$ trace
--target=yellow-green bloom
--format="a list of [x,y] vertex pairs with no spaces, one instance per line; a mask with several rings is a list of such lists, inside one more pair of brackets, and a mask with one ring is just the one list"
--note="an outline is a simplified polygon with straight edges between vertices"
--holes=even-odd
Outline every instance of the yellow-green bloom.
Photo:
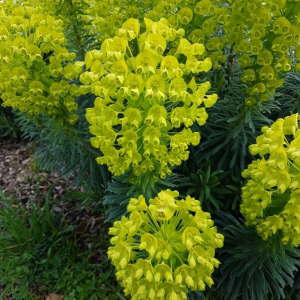
[[300,182],[300,131],[298,125],[299,117],[297,113],[284,119],[279,119],[270,127],[262,127],[263,134],[257,137],[256,143],[250,146],[250,152],[254,155],[259,154],[261,158],[253,162],[242,174],[242,176],[249,179],[247,183],[242,189],[242,200],[241,211],[245,216],[248,225],[255,226],[259,235],[265,240],[270,236],[279,232],[283,234],[283,243],[291,242],[293,246],[297,247],[300,243]]
[[77,78],[81,71],[82,64],[78,62],[73,65],[70,62],[74,60],[76,56],[75,53],[70,53],[63,45],[67,43],[64,33],[64,29],[62,26],[62,20],[49,14],[47,9],[41,5],[32,4],[32,6],[17,1],[10,4],[6,1],[1,3],[0,16],[0,83],[0,96],[3,101],[2,106],[16,108],[22,112],[34,116],[42,114],[46,114],[56,119],[61,123],[66,120],[73,125],[79,117],[74,113],[77,109],[77,104],[74,98],[74,94],[70,87],[71,85],[65,79],[72,79]]
[[[67,19],[70,14],[75,14],[82,26],[82,30],[88,34],[94,34],[95,40],[107,46],[107,41],[117,36],[129,42],[137,38],[140,51],[154,51],[162,55],[166,55],[166,48],[171,56],[183,53],[189,56],[185,68],[180,69],[186,74],[191,71],[203,72],[212,69],[219,70],[228,58],[224,49],[231,46],[235,55],[242,68],[248,68],[254,71],[255,75],[253,80],[241,79],[246,85],[245,106],[254,108],[257,103],[267,101],[283,83],[282,74],[289,71],[293,66],[290,55],[295,52],[295,56],[299,61],[299,41],[300,37],[299,22],[299,12],[293,8],[294,1],[264,1],[254,0],[250,2],[246,0],[224,1],[215,0],[187,1],[171,1],[167,0],[155,1],[142,0],[137,2],[114,0],[98,0],[70,1],[61,7],[57,1],[46,0],[38,4],[50,15],[58,15],[62,20],[65,15],[66,23],[72,23]],[[28,20],[22,16],[22,8],[12,19],[11,29],[16,30],[28,26]],[[32,23],[36,28],[44,20],[37,12],[34,6],[38,3],[34,0],[21,1],[31,7],[30,12],[33,16]],[[48,40],[46,28],[37,28],[36,41]],[[7,42],[8,34],[6,24],[0,24],[0,41]],[[123,56],[122,51],[115,51],[120,45],[116,41],[115,45],[109,45],[112,50],[108,55]],[[1,53],[6,51],[0,48],[0,61],[9,61],[9,55]],[[140,23],[145,17],[146,33],[140,33],[141,28]],[[299,69],[299,62],[295,61],[295,70]],[[143,72],[144,64],[139,67],[139,72]],[[273,70],[269,69],[260,68],[270,66]],[[266,88],[261,88],[263,83]],[[83,92],[83,87],[78,93]],[[45,46],[48,52],[51,50]],[[235,60],[230,63],[235,64]],[[197,29],[194,28],[197,23]]]
[[128,209],[131,213],[128,218],[124,217],[115,223],[108,233],[114,236],[110,239],[112,245],[108,250],[108,256],[117,271],[116,276],[123,286],[125,295],[130,295],[132,299],[149,299],[153,300],[164,299],[187,299],[187,290],[205,290],[206,286],[212,287],[213,281],[211,277],[213,270],[219,266],[219,262],[215,257],[215,249],[223,246],[224,237],[217,233],[209,214],[202,211],[200,202],[188,196],[184,201],[176,199],[180,193],[176,191],[166,190],[160,192],[157,197],[151,199],[148,207],[143,196],[129,201]]
[[[102,43],[101,50],[94,50],[87,53],[85,60],[86,71],[81,74],[79,78],[83,85],[78,90],[83,92],[91,92],[97,96],[94,107],[86,110],[86,118],[91,125],[90,132],[95,136],[90,140],[93,146],[100,149],[103,155],[97,159],[98,163],[108,165],[109,171],[118,176],[129,170],[133,170],[133,175],[140,176],[148,172],[153,174],[155,180],[159,177],[164,178],[171,173],[171,166],[180,165],[182,161],[187,160],[189,155],[188,147],[200,143],[200,133],[191,131],[190,127],[196,122],[201,126],[205,124],[208,117],[206,109],[214,105],[218,98],[216,94],[207,95],[210,86],[209,82],[190,81],[188,75],[210,70],[212,66],[211,60],[207,58],[202,61],[198,57],[204,53],[205,49],[202,44],[192,44],[187,40],[180,37],[182,32],[176,32],[165,18],[155,22],[145,18],[146,32],[139,32],[139,20],[131,19],[124,23],[117,36],[106,40]],[[177,55],[182,54],[187,56],[187,63],[180,65],[176,56],[170,53],[167,47],[175,38],[179,38]],[[189,60],[193,62],[193,68],[188,66]],[[166,210],[166,216],[169,217],[170,211]]]

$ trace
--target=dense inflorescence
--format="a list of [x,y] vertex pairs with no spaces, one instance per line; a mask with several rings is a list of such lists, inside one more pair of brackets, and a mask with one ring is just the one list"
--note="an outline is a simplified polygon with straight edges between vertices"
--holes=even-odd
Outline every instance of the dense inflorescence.
[[215,268],[219,266],[219,261],[214,258],[216,248],[222,247],[224,238],[213,225],[210,214],[202,211],[200,202],[188,196],[185,200],[177,200],[179,193],[175,191],[166,190],[160,192],[154,199],[150,199],[149,207],[142,195],[136,199],[131,199],[127,209],[131,213],[129,217],[124,217],[119,221],[115,222],[109,233],[115,237],[110,238],[112,246],[108,249],[108,255],[117,271],[116,276],[121,281],[124,288],[125,295],[131,295],[133,300],[144,299],[158,300],[163,299],[187,299],[188,289],[204,291],[206,286],[210,287],[213,283],[211,275]]
[[257,138],[257,143],[250,146],[250,152],[254,155],[259,154],[261,158],[253,162],[242,174],[245,178],[249,177],[248,183],[242,188],[242,200],[241,211],[245,216],[247,221],[246,225],[255,226],[259,235],[266,239],[270,236],[279,232],[283,234],[282,242],[286,244],[290,241],[296,248],[300,243],[300,138],[300,131],[298,125],[299,117],[298,113],[283,119],[279,119],[270,127],[262,127],[263,134]]
[[44,14],[52,16],[61,21],[66,39],[66,43],[65,47],[70,51],[76,53],[78,60],[83,60],[87,50],[89,49],[95,44],[99,42],[99,36],[91,32],[96,27],[92,25],[94,18],[94,12],[97,11],[94,0],[46,0],[42,1],[38,0],[15,0],[17,4],[34,7],[40,7]]
[[[47,123],[48,137],[62,129],[66,143],[52,142],[59,145],[53,153],[64,153],[62,165],[82,180],[97,170],[106,181],[106,172],[97,164],[106,165],[110,173],[126,184],[126,188],[116,185],[119,195],[107,203],[121,204],[115,216],[120,216],[129,198],[142,194],[138,199],[132,198],[127,208],[129,216],[115,222],[109,233],[113,236],[108,253],[126,294],[134,300],[147,299],[186,300],[188,291],[203,290],[213,284],[212,273],[219,263],[215,258],[215,249],[223,246],[223,236],[217,232],[209,213],[203,212],[199,201],[187,196],[185,200],[178,200],[178,191],[159,191],[166,187],[175,187],[177,182],[168,181],[172,172],[193,173],[189,176],[195,184],[183,183],[181,193],[186,194],[193,192],[211,200],[217,210],[223,198],[215,199],[209,188],[210,182],[214,187],[213,195],[228,195],[227,187],[236,193],[233,208],[237,202],[241,180],[234,178],[235,186],[226,184],[226,190],[215,186],[215,172],[200,170],[202,161],[209,158],[221,168],[230,153],[234,153],[228,165],[232,168],[239,157],[241,162],[235,172],[239,174],[250,155],[245,160],[247,143],[256,137],[255,130],[269,121],[266,112],[271,113],[278,103],[273,99],[277,88],[283,85],[285,72],[300,70],[300,4],[299,0],[85,0],[0,0],[0,99],[3,106],[10,107],[30,116],[29,120],[39,124]],[[276,234],[275,239],[298,248],[300,244],[300,146],[299,115],[295,114],[278,120],[271,126],[262,128],[262,134],[250,148],[250,154],[259,156],[241,175],[249,180],[242,189],[241,213],[245,215],[246,225],[255,227],[259,235],[265,240]],[[192,160],[177,168],[190,157],[191,146],[200,145],[200,126],[204,126],[211,111],[215,111],[214,126],[201,133],[211,145],[198,148]],[[225,152],[220,159],[202,153],[212,145],[212,153]],[[77,166],[73,157],[80,153],[81,167]],[[221,99],[217,104],[218,108],[209,110],[217,101],[218,93]],[[80,118],[76,126],[60,126],[74,123]],[[102,190],[106,184],[95,182]],[[229,200],[222,208],[226,209],[231,205]],[[227,266],[231,267],[235,260],[229,260]],[[257,238],[267,247],[270,243]],[[254,249],[261,249],[258,241]],[[295,269],[290,267],[291,278]],[[236,292],[234,299],[241,296]]]
[[249,96],[245,101],[247,106],[252,107],[259,101],[262,102],[268,101],[278,87],[282,86],[284,81],[283,74],[291,70],[293,64],[291,55],[294,51],[298,52],[300,38],[299,21],[295,18],[299,9],[299,3],[296,1],[287,1],[283,0],[275,1],[263,1],[257,0],[252,2],[240,0],[238,1],[233,1],[231,6],[232,10],[230,17],[229,27],[223,27],[228,35],[228,40],[238,57],[239,62],[244,71],[241,79],[248,87],[246,92]]
[[[15,65],[19,64],[21,57],[16,58],[16,47],[12,43],[21,44],[20,40],[25,39],[28,45],[37,47],[36,52],[41,55],[44,63],[43,68],[38,67],[44,79],[36,79],[43,84],[42,92],[47,100],[53,94],[50,88],[52,82],[56,83],[53,89],[58,89],[61,94],[69,93],[66,81],[81,73],[80,64],[73,68],[68,65],[67,72],[67,77],[63,78],[49,70],[49,61],[53,60],[55,71],[63,69],[67,62],[74,59],[73,53],[66,52],[64,45],[71,49],[70,41],[76,46],[76,52],[82,60],[86,52],[85,47],[94,48],[108,38],[113,38],[124,22],[133,18],[141,21],[146,17],[156,23],[163,18],[169,27],[181,33],[168,41],[169,54],[175,54],[183,37],[192,44],[197,43],[205,45],[205,51],[197,56],[200,61],[210,57],[214,70],[220,70],[226,61],[232,66],[238,62],[244,71],[240,79],[245,85],[245,106],[251,108],[256,107],[257,103],[267,101],[284,82],[283,75],[294,67],[297,71],[300,67],[300,48],[299,44],[300,36],[299,26],[300,20],[300,10],[299,1],[285,0],[268,1],[256,0],[251,2],[242,0],[234,1],[205,0],[197,1],[150,1],[126,2],[117,0],[53,1],[43,1],[29,0],[24,2],[4,1],[1,18],[1,57],[2,64],[9,56],[13,56]],[[20,90],[28,91],[29,82],[24,83],[18,82],[19,89],[15,93],[15,86],[1,87],[0,93],[5,93],[4,98],[7,106],[16,107],[31,114],[47,113],[49,115],[63,114],[66,106],[72,124],[76,121],[75,109],[76,105],[70,94],[64,106],[61,100],[57,101],[57,93],[54,100],[46,101],[30,97],[25,105],[18,100],[22,95]],[[32,40],[33,33],[40,25],[33,26],[30,21],[32,15],[39,15],[39,20],[45,23],[38,31],[46,40],[51,36],[50,41],[54,36],[55,45],[40,48],[42,41]],[[30,81],[35,70],[27,70]],[[38,63],[32,65],[26,68],[36,68]],[[11,64],[8,70],[12,72],[14,68]],[[66,41],[64,34],[67,34],[69,41]],[[2,72],[2,78],[8,74]],[[24,18],[17,21],[18,16]],[[11,46],[15,49],[13,54]],[[95,37],[92,42],[90,37]]]
[[39,115],[45,113],[61,120],[66,116],[71,124],[75,123],[78,116],[72,112],[77,111],[77,104],[74,99],[72,92],[72,87],[68,80],[74,77],[78,77],[81,71],[82,63],[68,64],[66,63],[74,60],[76,55],[68,51],[63,45],[67,43],[63,32],[62,21],[50,15],[44,13],[42,7],[31,7],[21,5],[17,7],[5,6],[0,10],[0,95],[3,101],[3,107],[10,106],[30,115]]
[[[168,45],[171,41],[183,35],[183,30],[176,30],[169,26],[169,22],[165,19],[155,22],[145,18],[145,31],[140,35],[140,22],[135,19],[129,19],[121,27],[114,38],[105,40],[102,44],[101,50],[93,50],[88,53],[85,60],[86,71],[80,75],[80,80],[84,85],[78,88],[78,93],[85,93],[90,92],[96,95],[95,107],[87,109],[86,118],[91,125],[90,130],[94,136],[91,140],[93,146],[100,149],[103,155],[97,159],[100,164],[107,164],[111,172],[117,176],[132,168],[134,176],[139,176],[149,172],[164,179],[171,171],[170,166],[179,165],[189,157],[188,145],[197,145],[200,141],[200,132],[193,132],[191,126],[196,122],[199,126],[204,125],[208,116],[206,108],[211,107],[217,100],[217,94],[207,94],[211,83],[198,81],[194,74],[209,71],[212,66],[211,59],[198,60],[198,56],[205,51],[204,45],[197,43],[192,44],[187,40],[181,37],[176,53],[170,53]],[[178,57],[184,57],[186,63],[179,63]],[[138,45],[137,50],[133,45]]]
[[[101,40],[115,35],[115,31],[129,18],[135,18],[141,20],[145,17],[157,22],[162,18],[168,19],[169,25],[176,29],[180,28],[184,29],[186,38],[192,43],[205,43],[206,49],[201,58],[210,57],[212,61],[214,70],[219,70],[224,62],[228,61],[232,65],[238,62],[244,71],[241,77],[241,81],[246,84],[245,105],[253,109],[258,102],[268,101],[278,87],[282,86],[284,80],[282,75],[292,69],[294,63],[296,70],[300,68],[300,64],[292,60],[292,53],[295,53],[295,58],[300,61],[300,50],[299,46],[300,36],[299,26],[300,20],[300,10],[299,1],[288,1],[284,0],[272,1],[257,0],[249,2],[244,0],[232,1],[205,0],[197,1],[140,1],[136,3],[125,3],[121,1],[95,1],[91,9],[93,17],[92,29]],[[174,48],[178,44],[179,38],[173,41]]]

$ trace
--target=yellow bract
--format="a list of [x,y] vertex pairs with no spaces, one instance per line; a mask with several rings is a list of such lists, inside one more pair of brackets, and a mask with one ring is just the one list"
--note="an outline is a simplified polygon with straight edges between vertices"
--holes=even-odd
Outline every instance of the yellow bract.
[[75,54],[69,52],[66,48],[62,47],[66,42],[62,26],[62,21],[49,15],[40,6],[32,7],[21,5],[10,12],[9,8],[4,5],[4,9],[0,10],[0,95],[3,101],[3,106],[6,107],[10,106],[30,115],[35,115],[46,114],[55,118],[61,122],[66,116],[70,124],[75,124],[78,117],[73,112],[77,110],[77,104],[73,97],[71,86],[68,82],[64,80],[63,73],[66,79],[72,79],[78,77],[81,71],[80,64],[68,65],[64,68],[64,64],[75,59]]
[[[204,71],[209,71],[212,66],[210,60],[199,61],[197,56],[202,54],[206,50],[202,44],[192,44],[185,39],[180,39],[176,55],[162,54],[174,36],[178,35],[165,19],[155,22],[145,19],[146,30],[134,39],[118,32],[119,36],[103,41],[100,51],[94,50],[88,53],[85,60],[86,71],[80,75],[80,80],[84,85],[78,89],[83,92],[90,91],[96,95],[95,107],[87,109],[86,118],[91,125],[90,130],[94,136],[91,140],[93,146],[100,149],[103,155],[96,160],[101,164],[107,164],[110,171],[118,176],[131,169],[136,177],[150,172],[156,179],[160,177],[164,179],[171,171],[171,167],[179,164],[189,156],[188,145],[197,145],[200,140],[200,133],[191,131],[190,127],[195,123],[204,125],[208,116],[205,108],[210,107],[217,101],[217,94],[206,95],[210,87],[208,82],[201,83],[194,80],[192,91],[188,88],[187,75]],[[131,28],[137,35],[138,31],[137,20],[131,19],[121,28]],[[177,58],[180,53],[188,57],[186,64],[180,65]],[[193,60],[196,69],[189,69],[189,60]],[[140,49],[136,50],[132,45],[139,45]],[[169,217],[171,211],[165,211]],[[96,63],[95,71],[91,70]],[[201,103],[206,107],[200,107]]]
[[[233,49],[233,57],[237,58],[242,68],[251,68],[255,73],[254,80],[245,82],[249,88],[245,92],[249,94],[245,101],[246,106],[254,107],[257,102],[267,101],[275,93],[275,89],[283,84],[283,80],[278,80],[283,74],[291,69],[290,54],[297,49],[300,37],[299,24],[299,12],[293,7],[294,3],[290,1],[281,1],[275,2],[270,0],[266,1],[255,0],[250,3],[246,0],[230,1],[221,2],[216,0],[186,1],[143,1],[130,9],[134,10],[137,18],[141,20],[144,16],[144,11],[147,18],[146,29],[153,27],[154,32],[173,41],[171,53],[178,53],[200,55],[202,59],[210,56],[213,69],[218,70],[227,59],[224,49],[229,48]],[[126,16],[121,12],[128,10],[125,3],[113,11],[125,21]],[[273,67],[274,72],[263,73],[262,77],[257,65]],[[189,42],[205,44],[206,51],[192,49]],[[189,57],[189,70],[197,70],[193,66],[196,62]],[[179,32],[183,33],[183,28],[189,32],[188,36],[178,36]],[[172,27],[172,31],[165,29],[166,21]],[[254,87],[258,84],[261,88],[261,82],[267,88],[263,89]],[[164,18],[164,24],[157,25],[157,21]],[[295,16],[288,15],[295,10]],[[114,34],[114,30],[110,30],[110,34]],[[194,29],[196,23],[199,28]],[[199,16],[204,17],[199,20]],[[274,80],[278,81],[275,85]],[[180,42],[180,48],[177,47]]]
[[300,131],[298,125],[299,117],[297,113],[284,119],[279,119],[270,127],[262,127],[263,134],[257,137],[256,144],[250,146],[250,153],[254,155],[260,154],[261,158],[253,162],[242,174],[245,178],[249,178],[248,182],[242,189],[242,199],[241,212],[246,216],[246,225],[256,226],[258,233],[265,239],[279,231],[283,233],[283,244],[290,242],[296,247],[300,244],[300,139]]
[[117,270],[116,276],[123,286],[125,295],[129,295],[134,299],[149,299],[153,300],[164,299],[172,299],[185,300],[189,289],[194,291],[199,290],[203,291],[207,286],[211,287],[213,283],[211,276],[214,270],[219,265],[219,261],[214,258],[216,248],[222,247],[224,238],[214,226],[209,213],[203,212],[200,206],[200,202],[188,196],[185,200],[177,200],[179,193],[176,191],[166,190],[160,192],[154,199],[150,199],[149,208],[143,196],[139,196],[137,200],[133,198],[129,201],[128,209],[131,213],[129,217],[122,217],[121,221],[116,221],[108,233],[114,236],[110,239],[112,245],[108,251],[108,256]]
[[[48,40],[45,19],[49,22],[55,20],[48,14],[56,14],[57,10],[62,16],[67,14],[68,10],[80,9],[82,13],[77,15],[86,28],[86,32],[94,33],[98,40],[103,41],[116,35],[130,41],[138,37],[140,30],[140,21],[146,16],[146,28],[147,34],[143,33],[138,39],[140,51],[152,51],[163,55],[169,40],[169,55],[183,54],[187,56],[187,63],[179,70],[185,74],[206,71],[213,69],[218,70],[227,59],[223,52],[224,47],[232,47],[242,68],[247,68],[255,73],[246,79],[243,74],[242,79],[248,86],[246,91],[248,95],[245,100],[246,106],[255,107],[256,103],[267,101],[283,83],[283,79],[279,79],[284,72],[288,72],[293,66],[289,55],[294,51],[298,55],[300,33],[298,28],[299,22],[299,13],[293,18],[280,14],[291,11],[293,3],[287,2],[262,1],[256,0],[251,2],[243,0],[229,1],[226,7],[220,5],[220,1],[214,0],[191,1],[187,4],[183,1],[141,1],[134,6],[121,1],[97,0],[73,1],[71,5],[64,5],[61,10],[58,1],[44,1],[42,9],[35,8],[37,1],[31,0],[25,3],[33,6],[27,9],[28,15],[32,16],[31,26],[38,27],[35,42]],[[131,70],[137,68],[138,73],[143,74],[145,68],[155,69],[156,63],[149,53],[144,53],[136,61],[126,58],[128,66]],[[113,43],[103,43],[107,48],[107,58],[118,61],[124,54],[126,43],[121,44],[115,38]],[[15,8],[10,25],[11,30],[21,30],[29,25],[28,20],[24,15],[24,8]],[[68,79],[80,74],[80,70],[74,72],[69,65],[64,73],[54,61],[51,70],[51,75],[56,76],[62,74]],[[92,71],[81,77],[83,83],[88,84],[97,80],[96,72]],[[8,38],[8,24],[0,25],[0,40],[5,42]],[[0,57],[4,61],[9,62],[10,54],[6,47],[0,47]],[[150,99],[153,93],[162,99],[166,98],[164,92],[160,89],[155,93],[149,89],[147,95]],[[35,48],[30,55],[26,54],[26,59],[34,59],[34,54],[38,52]],[[124,82],[124,74],[117,74],[117,82]],[[174,71],[162,72],[163,76],[174,76]],[[133,97],[139,97],[139,90],[131,90]],[[53,41],[60,42],[57,34],[52,33]],[[189,30],[196,21],[200,28]],[[46,44],[42,50],[49,53],[50,49]],[[81,91],[89,92],[89,87],[82,87]],[[197,19],[199,15],[205,17],[201,22]],[[145,63],[146,55],[152,63]],[[188,36],[184,36],[186,30],[190,32]],[[269,31],[274,35],[269,39]],[[299,70],[299,62],[294,67]],[[218,36],[213,36],[220,29]],[[105,85],[110,89],[110,82]],[[43,58],[39,53],[37,59]],[[206,52],[203,46],[203,42],[206,46]],[[75,95],[81,95],[76,90]],[[257,65],[263,66],[257,69]]]

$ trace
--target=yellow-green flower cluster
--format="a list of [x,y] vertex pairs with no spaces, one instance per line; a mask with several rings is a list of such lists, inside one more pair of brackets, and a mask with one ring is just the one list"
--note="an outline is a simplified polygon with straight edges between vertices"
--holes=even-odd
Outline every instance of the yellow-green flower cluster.
[[[257,102],[268,101],[271,95],[275,93],[275,89],[283,84],[282,74],[291,70],[292,60],[290,54],[295,52],[298,60],[300,59],[300,52],[299,43],[300,39],[299,20],[300,7],[298,1],[274,0],[255,0],[250,2],[246,0],[228,1],[203,0],[199,1],[161,1],[148,12],[152,17],[168,17],[171,24],[187,27],[188,37],[190,41],[204,43],[209,56],[212,60],[214,69],[220,69],[220,63],[225,62],[227,58],[224,54],[224,47],[230,47],[233,51],[227,56],[232,66],[237,58],[244,71],[241,79],[248,87],[246,92],[248,96],[245,101],[246,106],[254,107]],[[179,10],[177,14],[173,13],[175,9]],[[299,62],[296,67],[300,67]]]
[[[283,83],[282,75],[292,69],[292,60],[290,54],[295,53],[296,60],[300,61],[300,48],[299,44],[300,38],[299,25],[300,15],[299,1],[285,0],[254,0],[250,2],[246,0],[228,1],[211,0],[189,1],[180,0],[174,1],[142,1],[132,4],[131,2],[103,0],[99,1],[95,0],[90,10],[93,20],[94,33],[101,32],[100,40],[114,36],[115,32],[126,19],[132,18],[141,19],[145,16],[154,21],[158,21],[162,18],[166,19],[171,27],[177,30],[182,27],[185,31],[187,39],[193,43],[204,43],[207,49],[200,58],[211,57],[214,70],[221,69],[221,64],[228,60],[232,67],[237,60],[244,70],[240,80],[247,86],[245,103],[247,107],[254,107],[257,102],[267,101]],[[179,37],[172,41],[170,47],[178,48]],[[295,66],[296,70],[300,69],[299,61]],[[232,51],[224,51],[226,47]]]
[[299,47],[300,35],[299,25],[296,18],[297,11],[300,11],[299,4],[294,1],[279,0],[277,1],[263,1],[259,0],[251,1],[240,0],[232,2],[231,8],[232,10],[230,20],[225,24],[224,29],[227,35],[229,44],[232,44],[236,53],[240,55],[238,60],[244,71],[240,79],[248,86],[247,93],[249,97],[245,101],[246,105],[252,107],[259,101],[261,102],[268,101],[271,95],[275,93],[276,88],[280,87],[283,83],[282,75],[291,70],[292,59],[290,55]]
[[[90,132],[95,136],[90,140],[93,146],[100,149],[103,155],[96,160],[101,164],[107,164],[110,171],[117,176],[132,168],[134,175],[138,176],[149,172],[164,179],[171,171],[170,166],[180,165],[182,161],[187,160],[189,153],[188,149],[189,145],[197,145],[200,141],[200,133],[192,131],[191,126],[195,123],[204,125],[208,116],[205,108],[213,106],[217,99],[217,94],[206,95],[210,87],[210,82],[197,83],[192,74],[211,70],[212,63],[210,59],[198,60],[198,56],[203,54],[205,50],[204,45],[197,43],[191,44],[188,40],[181,38],[174,56],[168,53],[168,44],[178,37],[184,34],[183,30],[174,30],[165,18],[156,23],[149,19],[145,19],[146,31],[140,35],[140,22],[135,19],[128,19],[117,32],[117,36],[102,43],[101,50],[94,50],[88,53],[85,60],[86,71],[80,75],[80,80],[83,85],[79,89],[78,93],[86,93],[91,92],[97,96],[94,108],[87,109],[86,118],[91,125]],[[178,59],[179,55],[186,56],[185,63],[179,63]],[[138,45],[138,49],[131,46]]]
[[142,11],[143,1],[139,1],[139,3],[135,3],[131,4],[132,1],[123,1],[117,0],[113,1],[107,0],[94,0],[90,7],[87,11],[87,13],[91,18],[91,25],[92,23],[91,33],[95,35],[98,41],[104,41],[104,40],[115,36],[116,31],[118,30],[127,19],[133,18],[137,19],[142,17]]
[[[201,58],[210,57],[212,61],[214,70],[217,70],[221,68],[220,63],[224,63],[228,57],[224,55],[223,50],[226,40],[225,38],[216,36],[219,30],[229,18],[230,10],[217,0],[206,1],[208,0],[196,1],[191,0],[187,1],[182,0],[176,1],[172,1],[163,0],[153,2],[153,7],[146,12],[146,17],[156,20],[162,18],[166,18],[175,29],[182,28],[186,30],[186,38],[192,43],[202,43],[206,46],[206,50],[203,54]],[[175,47],[179,40],[175,40],[173,44]]]
[[[80,20],[86,34],[93,34],[97,40],[101,42],[108,38],[114,37],[116,32],[126,20],[133,18],[141,20],[146,17],[156,22],[163,18],[167,20],[169,25],[176,30],[184,28],[187,39],[192,43],[202,43],[206,44],[206,51],[199,57],[203,59],[210,56],[214,70],[221,69],[221,64],[227,60],[233,66],[237,59],[244,71],[240,79],[247,85],[245,103],[247,107],[255,107],[256,103],[267,101],[284,82],[282,78],[285,72],[290,71],[293,65],[290,54],[295,53],[296,60],[300,61],[299,30],[299,1],[273,0],[264,1],[260,0],[249,1],[243,0],[221,2],[217,0],[185,1],[181,0],[173,1],[142,1],[134,2],[115,0],[92,0],[78,1],[74,0],[61,2],[47,0],[44,6],[54,13],[58,12],[63,16],[71,16],[76,14]],[[80,56],[84,54],[83,39],[79,37],[79,42],[75,39]],[[175,51],[181,38],[177,36],[168,47]],[[300,70],[300,63],[295,62],[295,69]],[[26,2],[33,3],[37,1],[32,0]],[[78,32],[77,33],[69,36],[78,36]],[[230,53],[225,48],[231,48]]]
[[10,106],[30,115],[37,115],[45,113],[51,116],[61,119],[64,114],[72,125],[79,118],[73,112],[77,109],[77,105],[72,95],[72,87],[66,79],[77,78],[82,69],[82,63],[78,63],[66,65],[66,63],[74,60],[76,54],[68,52],[63,46],[66,42],[62,26],[62,21],[44,13],[43,9],[39,7],[9,5],[5,2],[0,9],[0,95],[3,101],[3,107]]
[[[215,5],[215,8],[218,12],[217,23],[209,21],[205,22],[201,19],[197,17],[197,13],[201,14],[199,8],[201,5],[200,1],[197,6],[197,1],[151,1],[147,0],[135,2],[131,2],[103,0],[95,0],[91,2],[90,9],[85,11],[90,16],[92,25],[91,32],[97,36],[97,40],[103,41],[105,39],[114,37],[116,32],[126,20],[133,18],[142,21],[145,17],[157,22],[163,18],[167,20],[170,26],[174,29],[184,28],[186,32],[186,38],[193,43],[203,43],[205,39],[209,44],[202,58],[211,57],[214,69],[220,69],[219,62],[225,62],[226,57],[223,53],[223,42],[218,38],[213,36],[216,31],[214,25],[221,21],[222,25],[229,17],[228,9],[218,7],[219,3],[214,0],[210,2],[210,6]],[[177,48],[179,40],[178,36],[170,43],[169,47]],[[204,29],[197,28],[204,22]],[[211,8],[208,13],[213,11]]]
[[224,235],[219,234],[214,226],[209,213],[203,212],[200,206],[200,202],[189,196],[184,200],[177,200],[179,193],[175,191],[166,190],[160,192],[154,199],[150,199],[149,207],[142,195],[137,199],[131,199],[127,208],[130,213],[128,218],[124,216],[111,227],[108,233],[114,236],[110,240],[112,245],[108,250],[108,256],[117,271],[116,276],[123,286],[125,295],[131,295],[132,300],[148,299],[155,300],[170,299],[182,300],[187,299],[188,289],[204,291],[206,286],[212,287],[213,282],[211,275],[220,262],[215,257],[215,249],[223,246]]
[[83,60],[85,55],[85,49],[92,47],[93,43],[98,43],[98,37],[94,36],[91,40],[91,32],[92,26],[91,24],[94,18],[92,14],[95,0],[42,0],[44,1],[36,0],[15,0],[17,4],[42,8],[44,14],[51,15],[63,21],[62,27],[63,27],[65,36],[67,37],[67,43],[66,45],[67,49],[71,49],[76,52],[78,58]]
[[282,241],[285,245],[290,241],[296,248],[300,243],[300,133],[298,122],[300,119],[298,113],[283,119],[279,119],[270,127],[262,127],[263,134],[257,138],[256,144],[250,146],[250,150],[251,154],[255,155],[259,154],[261,158],[253,162],[241,175],[246,178],[249,177],[247,184],[242,189],[242,200],[241,211],[246,217],[247,225],[252,226],[256,226],[257,232],[265,239],[279,231],[284,235]]

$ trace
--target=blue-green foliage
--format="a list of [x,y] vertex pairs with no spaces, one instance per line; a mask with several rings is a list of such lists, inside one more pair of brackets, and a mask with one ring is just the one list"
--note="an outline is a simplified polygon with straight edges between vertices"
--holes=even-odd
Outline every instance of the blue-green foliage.
[[255,228],[245,226],[243,221],[228,213],[220,212],[215,215],[216,224],[225,238],[224,245],[217,253],[217,257],[221,263],[220,267],[214,275],[215,287],[216,292],[222,299],[235,300],[239,298],[243,300],[263,300],[266,295],[272,295],[277,299],[281,299],[285,298],[285,289],[293,286],[295,273],[298,269],[300,265],[300,251],[294,248],[290,245],[284,246],[280,240],[282,237],[275,235],[265,241],[257,235]]
[[110,176],[105,166],[101,166],[97,164],[96,159],[100,154],[98,149],[93,148],[90,143],[90,136],[87,122],[85,118],[85,109],[93,104],[94,97],[86,96],[82,96],[77,100],[80,103],[78,112],[79,118],[78,122],[74,125],[65,124],[62,126],[46,116],[42,118],[32,118],[20,113],[18,115],[18,123],[20,128],[23,133],[23,137],[27,139],[37,146],[35,156],[39,168],[50,171],[71,179],[75,186],[84,186],[87,191],[93,191],[102,194],[106,187]]

